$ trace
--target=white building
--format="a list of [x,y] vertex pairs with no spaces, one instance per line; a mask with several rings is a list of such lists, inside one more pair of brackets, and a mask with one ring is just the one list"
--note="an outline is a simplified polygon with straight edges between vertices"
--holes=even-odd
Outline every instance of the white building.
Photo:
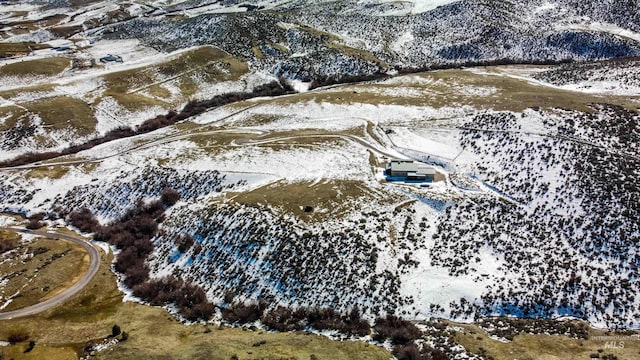
[[387,176],[404,178],[408,180],[427,180],[434,181],[436,171],[434,168],[426,164],[417,162],[410,160],[393,159],[387,164],[385,173]]

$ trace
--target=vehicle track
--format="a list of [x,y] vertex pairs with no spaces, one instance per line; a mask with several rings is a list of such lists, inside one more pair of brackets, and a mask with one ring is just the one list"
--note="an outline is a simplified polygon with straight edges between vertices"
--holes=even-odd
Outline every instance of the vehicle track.
[[98,271],[100,264],[100,253],[97,248],[83,239],[69,235],[46,231],[35,231],[14,227],[0,227],[0,230],[6,230],[21,233],[31,234],[57,240],[66,240],[81,246],[87,251],[90,257],[90,263],[89,268],[79,281],[63,291],[48,299],[39,303],[21,309],[0,313],[0,320],[6,320],[33,315],[50,309],[66,301],[86,287]]

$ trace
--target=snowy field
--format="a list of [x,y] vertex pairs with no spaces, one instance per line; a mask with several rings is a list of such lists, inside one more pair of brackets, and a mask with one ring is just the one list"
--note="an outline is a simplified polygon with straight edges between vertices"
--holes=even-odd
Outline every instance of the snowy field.
[[[237,285],[233,274],[218,273],[218,281],[208,281],[208,272],[228,262],[251,265],[247,300],[266,292],[284,304],[346,306],[357,301],[369,315],[396,308],[411,319],[442,317],[468,322],[476,316],[502,314],[507,310],[524,317],[531,305],[542,317],[571,316],[589,319],[593,325],[605,327],[617,324],[636,328],[633,317],[639,304],[627,299],[623,317],[602,310],[607,296],[592,299],[590,309],[578,306],[583,291],[599,283],[591,272],[600,267],[588,249],[573,248],[574,235],[556,228],[558,219],[580,215],[588,221],[591,208],[584,202],[602,195],[583,191],[578,180],[582,173],[567,173],[567,164],[573,156],[585,156],[578,146],[588,137],[599,136],[604,143],[614,140],[589,115],[528,110],[519,113],[411,106],[301,102],[288,101],[288,106],[277,106],[263,99],[242,111],[221,108],[194,119],[203,130],[184,132],[169,128],[137,138],[114,142],[77,154],[92,161],[84,165],[58,164],[70,169],[57,179],[46,176],[24,177],[29,171],[3,172],[4,191],[23,187],[27,194],[14,194],[5,200],[5,208],[32,212],[58,206],[68,209],[92,205],[102,221],[116,218],[138,196],[152,198],[165,183],[180,187],[186,198],[165,223],[166,234],[150,263],[156,276],[177,271],[204,287],[212,299],[218,299],[229,287]],[[311,190],[317,184],[355,180],[366,191],[360,200],[348,200],[350,210],[336,219],[312,225],[279,210],[265,212],[224,200],[226,191],[250,193],[268,185],[307,183]],[[349,255],[317,268],[303,266],[296,275],[286,270],[291,264],[273,259],[284,234],[301,237],[306,230],[323,247],[331,243]],[[434,164],[444,178],[426,187],[385,182],[381,176],[388,154],[413,157]],[[555,231],[557,243],[545,251],[570,252],[583,280],[572,288],[565,287],[575,276],[563,268],[554,268],[555,280],[535,269],[555,260],[526,247],[504,248],[525,240],[545,249],[543,233]],[[273,236],[266,247],[239,257],[234,249],[258,224],[268,225]],[[176,252],[171,239],[183,230],[194,234],[204,249],[200,255]],[[567,133],[565,120],[576,117],[587,131],[572,132],[571,140],[554,144],[557,135]],[[337,280],[344,300],[334,303],[325,285],[337,273],[345,275]],[[223,222],[237,223],[234,235],[218,245],[216,238],[226,230],[205,225]],[[483,221],[511,229],[524,220],[523,235],[509,231],[496,234]],[[524,297],[522,279],[547,285]],[[616,116],[634,118],[631,114],[616,115],[603,107],[598,115],[605,123]],[[292,250],[300,260],[310,258],[315,253],[296,245]],[[552,304],[543,310],[535,307],[536,296],[544,296]],[[282,275],[291,276],[286,288],[273,282]],[[532,262],[524,267],[516,261],[526,254]],[[569,228],[589,237],[589,227]],[[363,261],[374,248],[376,262]],[[544,295],[547,287],[555,287],[557,296]],[[533,171],[542,180],[529,183]],[[355,244],[346,240],[354,236],[361,240]],[[633,234],[634,223],[624,223]],[[206,176],[215,181],[199,184]],[[301,289],[298,283],[314,284]],[[187,212],[193,217],[183,224]],[[381,285],[369,288],[371,280]],[[512,215],[504,216],[505,206]],[[623,169],[627,176],[638,176]]]
[[[362,50],[383,42],[376,38],[368,42],[344,19],[333,28],[295,26],[273,19],[276,35],[248,50],[224,44],[222,70],[218,57],[185,75],[166,65],[202,50],[202,39],[217,33],[218,12],[247,11],[247,6],[212,4],[197,8],[184,2],[156,2],[168,8],[173,21],[141,2],[127,5],[123,13],[151,17],[120,28],[123,39],[98,35],[110,25],[99,23],[87,34],[79,32],[67,57],[97,59],[116,52],[124,61],[66,70],[54,75],[38,77],[30,85],[6,78],[0,85],[1,161],[29,152],[56,151],[124,126],[134,127],[191,101],[250,89],[288,75],[301,93],[276,98],[262,97],[215,108],[149,133],[111,141],[73,155],[0,172],[0,209],[28,214],[45,212],[59,225],[76,209],[87,208],[104,224],[119,218],[140,201],[156,200],[167,187],[176,190],[182,198],[166,215],[147,264],[153,277],[175,274],[202,287],[210,300],[219,303],[230,290],[246,301],[266,300],[291,307],[329,306],[345,313],[357,304],[367,319],[393,313],[412,320],[442,318],[468,322],[487,317],[578,318],[602,328],[639,328],[640,311],[638,275],[639,198],[638,112],[630,104],[640,96],[639,63],[633,60],[541,66],[482,67],[397,76],[389,64],[411,63],[418,52],[430,61],[465,55],[462,44],[428,55],[419,31],[429,32],[428,24],[411,25],[430,11],[455,1],[414,1],[409,5],[392,1],[358,1],[363,12],[367,4],[386,5],[384,15],[415,14],[411,21],[397,26],[385,45],[396,54],[378,53],[389,65]],[[437,173],[433,183],[387,182],[382,172],[390,158],[406,158],[431,164]],[[308,89],[312,75],[339,73],[345,69],[387,72],[392,76],[383,80]],[[62,98],[60,108],[73,110],[87,106],[96,126],[81,134],[61,125],[74,120],[36,108],[39,103]],[[620,38],[637,40],[634,32],[604,23],[583,28],[609,49],[635,49]],[[71,45],[46,30],[25,34],[7,32],[5,42],[29,41],[56,46]],[[68,25],[85,23],[107,10],[117,10],[108,2],[100,2],[69,20]],[[283,1],[252,1],[252,5],[276,10],[293,5]],[[180,251],[175,241],[187,233],[198,244]],[[31,61],[50,57],[54,49],[32,51]],[[35,4],[11,4],[8,11],[32,11]],[[535,16],[556,10],[554,6],[537,6]],[[0,66],[16,65],[21,58],[5,58]],[[233,75],[223,70],[233,64],[244,69]],[[307,56],[332,56],[301,65]],[[529,53],[526,47],[513,46],[514,54]],[[474,54],[494,60],[503,53]],[[184,26],[163,32],[174,20]],[[583,29],[577,26],[555,29],[562,32]],[[200,81],[207,72],[221,77]],[[512,109],[503,103],[504,98],[518,104]],[[145,31],[159,31],[151,41]],[[0,217],[0,224],[11,224],[9,218]],[[564,48],[557,57],[573,54]],[[378,16],[379,25],[391,20]]]

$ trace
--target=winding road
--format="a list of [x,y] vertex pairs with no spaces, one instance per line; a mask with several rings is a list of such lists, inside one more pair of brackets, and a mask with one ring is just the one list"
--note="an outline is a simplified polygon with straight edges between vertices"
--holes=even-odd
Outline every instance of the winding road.
[[31,234],[52,239],[69,241],[83,247],[88,253],[90,257],[90,263],[89,268],[79,281],[63,291],[44,301],[21,309],[0,313],[0,320],[6,320],[33,315],[50,309],[66,301],[84,288],[92,279],[99,270],[100,260],[100,253],[97,248],[85,240],[69,235],[46,231],[35,231],[14,227],[0,227],[0,230],[6,230],[20,233]]

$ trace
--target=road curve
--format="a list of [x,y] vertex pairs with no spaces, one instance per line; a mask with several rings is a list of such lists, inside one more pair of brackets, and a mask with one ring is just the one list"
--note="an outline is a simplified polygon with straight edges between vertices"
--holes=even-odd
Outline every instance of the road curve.
[[6,230],[23,233],[36,235],[52,239],[59,239],[69,241],[81,246],[89,253],[90,259],[90,263],[89,268],[80,280],[65,290],[49,299],[34,305],[29,306],[21,309],[5,312],[0,312],[0,320],[5,320],[33,315],[44,311],[54,307],[64,302],[83,289],[92,279],[99,269],[100,261],[100,253],[95,247],[85,240],[68,235],[53,232],[43,231],[32,231],[20,228],[12,227],[0,227],[1,230]]

